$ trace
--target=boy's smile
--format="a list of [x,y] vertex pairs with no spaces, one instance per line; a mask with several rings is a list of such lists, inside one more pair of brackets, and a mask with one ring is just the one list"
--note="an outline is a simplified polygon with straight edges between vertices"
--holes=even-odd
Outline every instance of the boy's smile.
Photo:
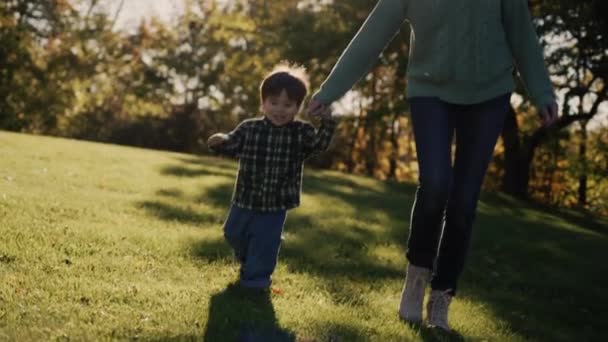
[[266,117],[276,126],[282,126],[292,121],[299,110],[299,107],[297,103],[289,98],[286,91],[284,90],[278,95],[272,95],[267,97],[262,104],[262,110]]

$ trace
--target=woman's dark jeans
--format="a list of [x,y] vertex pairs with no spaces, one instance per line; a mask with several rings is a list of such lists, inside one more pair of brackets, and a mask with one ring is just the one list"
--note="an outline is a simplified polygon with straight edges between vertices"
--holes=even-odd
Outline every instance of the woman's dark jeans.
[[[434,97],[415,97],[410,99],[412,122],[415,138],[419,168],[419,184],[412,210],[408,243],[407,259],[414,265],[434,270],[431,285],[432,289],[456,293],[457,281],[463,270],[470,243],[473,223],[480,189],[498,137],[501,132],[510,101],[510,94],[506,94],[481,103],[469,105],[450,104]],[[452,145],[454,134],[456,147],[452,164]]]

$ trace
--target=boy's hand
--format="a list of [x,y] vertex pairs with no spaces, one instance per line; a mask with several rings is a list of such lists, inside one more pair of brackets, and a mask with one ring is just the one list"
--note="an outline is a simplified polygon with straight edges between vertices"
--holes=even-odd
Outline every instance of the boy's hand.
[[223,133],[216,133],[209,137],[207,143],[209,147],[214,147],[219,145],[227,141],[228,139],[227,135]]

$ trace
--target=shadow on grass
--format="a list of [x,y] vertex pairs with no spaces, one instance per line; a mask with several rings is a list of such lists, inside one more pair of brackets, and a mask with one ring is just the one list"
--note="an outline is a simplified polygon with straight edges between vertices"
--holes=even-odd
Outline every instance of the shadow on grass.
[[[280,262],[285,263],[291,270],[319,275],[329,279],[342,276],[362,281],[400,278],[404,275],[402,267],[394,264],[379,263],[367,257],[367,252],[372,245],[391,241],[365,228],[365,224],[345,226],[338,230],[319,229],[314,218],[300,213],[296,210],[289,212],[285,227],[287,233],[286,239],[281,248]],[[345,181],[335,176],[327,183],[345,185],[354,190],[357,194],[347,194],[324,185],[324,178],[306,175],[304,182],[308,194],[321,193],[346,203],[365,220],[374,221],[373,217],[366,217],[366,212],[386,211],[385,198],[382,192],[369,190],[353,182]],[[229,208],[233,185],[222,184],[206,190],[198,199],[211,206]],[[222,242],[205,240],[200,242],[193,248],[196,257],[217,260],[218,256],[222,257],[229,254],[228,245],[223,253],[218,253],[218,247]],[[397,202],[405,200],[406,203],[393,203],[389,206],[402,208],[407,205],[407,197],[395,194]],[[344,235],[343,231],[348,231],[348,235]],[[213,251],[210,255],[204,251]],[[405,237],[401,243],[405,244]]]
[[[403,275],[401,268],[393,264],[385,264],[368,259],[366,255],[367,251],[366,241],[373,240],[372,234],[365,230],[361,230],[347,238],[338,231],[315,230],[309,217],[305,216],[289,215],[286,224],[286,230],[292,234],[288,234],[281,247],[279,263],[286,264],[289,269],[296,272],[304,272],[321,276],[328,280],[329,290],[335,295],[337,303],[343,301],[345,288],[335,285],[335,280],[340,277],[344,277],[352,281],[367,282],[378,281],[382,279],[400,279]],[[231,260],[232,251],[227,243],[222,239],[206,240],[197,241],[191,249],[193,256],[208,262],[225,261]]]
[[227,158],[222,158],[207,156],[196,156],[193,155],[189,156],[180,156],[175,158],[181,164],[199,166],[203,166],[219,168],[225,168],[229,169],[236,170],[236,164],[234,160]]
[[218,208],[225,208],[227,212],[230,207],[233,189],[234,189],[234,185],[231,183],[229,184],[220,184],[213,187],[207,189],[196,198],[197,201],[205,203],[208,205]]
[[353,208],[358,218],[364,220],[373,219],[373,214],[380,213],[389,215],[391,224],[383,228],[388,232],[388,236],[380,237],[388,243],[396,243],[405,251],[409,229],[409,222],[411,207],[413,203],[416,186],[412,184],[389,181],[379,184],[378,190],[337,176],[324,173],[307,174],[304,181],[304,193],[313,194],[319,194],[332,197],[338,202],[343,202]]
[[423,323],[413,323],[402,321],[405,325],[418,333],[422,341],[429,342],[464,342],[465,338],[456,331],[454,330],[450,331],[446,331],[439,328],[434,327],[430,327]]
[[236,165],[233,161],[227,160],[222,160],[214,158],[202,157],[178,157],[179,164],[167,166],[162,169],[160,174],[178,177],[190,177],[213,176],[217,176],[234,177],[236,173]]
[[[604,307],[608,300],[604,289],[608,287],[608,267],[604,261],[608,247],[605,224],[599,220],[591,219],[580,213],[551,213],[501,195],[486,195],[482,197],[474,229],[473,244],[467,267],[460,283],[459,297],[481,303],[500,320],[504,321],[509,331],[523,338],[546,340],[597,340],[608,334],[608,330],[604,323],[608,318]],[[380,244],[396,245],[405,250],[409,217],[415,191],[415,185],[390,182],[380,183],[340,176],[326,172],[306,172],[303,187],[305,194],[348,207],[352,217],[345,217],[339,229],[323,229],[316,226],[322,219],[340,223],[337,211],[323,207],[322,212],[307,216],[296,210],[288,215],[286,240],[281,250],[280,263],[285,263],[290,270],[318,275],[336,303],[366,305],[367,299],[354,288],[335,284],[354,282],[374,284],[403,278],[403,265],[370,257],[368,250]],[[222,239],[198,241],[193,248],[193,257],[213,262],[230,258],[231,251]],[[212,207],[228,209],[233,185],[224,183],[205,189],[196,200],[204,202]],[[462,337],[437,335],[436,331],[420,330],[420,336],[426,341],[460,341]],[[382,231],[366,230],[366,223],[378,224],[377,214],[385,215],[390,220],[383,220]],[[200,167],[196,159],[182,161],[186,168]],[[188,221],[205,219],[204,215],[192,216],[177,214]],[[163,195],[179,197],[179,191],[164,190]],[[222,166],[233,172],[235,163]],[[341,338],[349,335],[338,330],[337,335]],[[173,215],[164,215],[160,218],[172,218]],[[578,226],[570,230],[567,224]],[[188,176],[197,176],[195,172],[186,174]],[[172,175],[179,174],[174,167]]]
[[608,285],[608,268],[605,263],[596,261],[605,260],[608,247],[608,239],[586,225],[578,225],[574,230],[568,229],[574,222],[557,212],[552,214],[542,211],[533,211],[527,204],[500,196],[485,196],[484,201],[488,208],[479,210],[469,263],[463,275],[460,296],[483,302],[499,317],[507,321],[515,333],[525,338],[556,341],[561,340],[595,340],[608,334],[608,330],[604,323],[608,318],[607,312],[603,309],[608,301],[608,296],[604,290]]
[[195,168],[189,167],[169,166],[161,170],[161,174],[165,175],[169,175],[179,177],[192,177],[213,176],[234,177],[235,173],[236,172],[229,169],[210,168],[200,167]]
[[184,208],[158,201],[144,201],[138,203],[138,206],[146,211],[151,215],[155,216],[160,219],[171,222],[175,221],[183,223],[199,225],[202,226],[207,223],[220,223],[222,219],[218,216],[198,211],[191,206]]
[[213,295],[210,301],[209,308],[208,320],[204,334],[203,341],[239,341],[256,342],[275,341],[280,342],[295,341],[295,335],[279,326],[271,300],[269,292],[265,291],[256,292],[251,290],[242,289],[237,284],[230,284],[227,288]]
[[532,209],[547,215],[556,216],[568,223],[579,227],[608,237],[608,220],[593,215],[585,210],[562,208],[556,208],[541,204],[536,202],[519,200],[502,193],[490,193],[483,196],[490,200],[494,206],[507,208],[510,207]]
[[227,242],[223,239],[216,239],[214,240],[209,240],[199,241],[194,244],[191,249],[191,252],[194,257],[210,262],[224,261],[227,262],[234,260],[233,256],[232,251]]
[[243,289],[236,284],[229,284],[226,288],[212,295],[208,310],[208,320],[201,335],[189,335],[167,336],[155,339],[159,341],[198,341],[211,342],[224,341],[247,342],[296,342],[295,333],[281,327],[277,320],[269,292]]

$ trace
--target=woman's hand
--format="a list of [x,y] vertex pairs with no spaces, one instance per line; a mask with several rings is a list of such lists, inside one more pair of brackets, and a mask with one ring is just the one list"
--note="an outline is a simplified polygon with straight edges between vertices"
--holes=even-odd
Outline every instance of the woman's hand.
[[331,119],[332,117],[332,112],[331,107],[327,107],[325,111],[320,115],[322,119]]
[[539,115],[541,119],[543,127],[549,127],[555,123],[557,121],[558,117],[558,107],[557,103],[554,101],[547,104],[541,108],[539,108]]
[[319,112],[317,116],[316,117],[322,120],[331,119],[332,115],[332,112],[331,107],[327,106],[325,106],[325,108]]
[[227,135],[223,133],[216,133],[209,137],[207,143],[209,147],[214,147],[219,145],[227,141],[228,139]]
[[330,106],[322,103],[318,100],[312,99],[309,103],[306,113],[313,119],[320,118],[327,118],[331,116],[331,113]]

